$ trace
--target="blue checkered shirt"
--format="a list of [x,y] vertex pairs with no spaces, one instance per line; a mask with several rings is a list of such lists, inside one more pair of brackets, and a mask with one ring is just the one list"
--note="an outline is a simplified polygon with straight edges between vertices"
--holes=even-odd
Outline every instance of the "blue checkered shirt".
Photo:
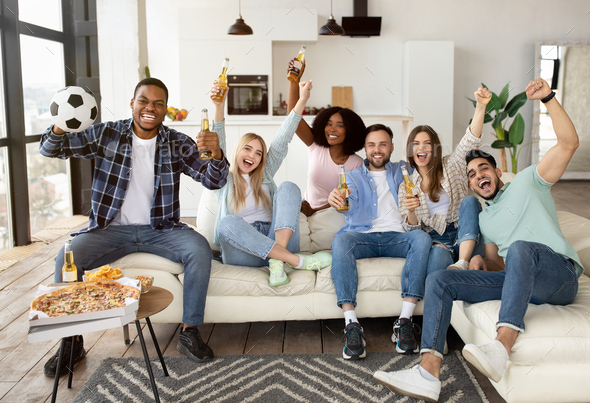
[[[63,159],[74,157],[95,160],[91,198],[92,208],[90,212],[88,228],[78,231],[74,235],[98,229],[106,228],[118,214],[125,198],[132,167],[132,119],[117,121],[97,124],[79,133],[54,134],[51,126],[43,133],[40,144],[40,153],[45,156]],[[158,129],[156,144],[154,175],[154,194],[150,215],[150,225],[154,230],[166,231],[187,227],[180,220],[180,204],[179,200],[180,174],[183,173],[202,183],[207,189],[219,189],[225,185],[229,168],[229,164],[225,157],[219,161],[215,160],[203,161],[199,159],[196,142],[184,134],[161,124]]]

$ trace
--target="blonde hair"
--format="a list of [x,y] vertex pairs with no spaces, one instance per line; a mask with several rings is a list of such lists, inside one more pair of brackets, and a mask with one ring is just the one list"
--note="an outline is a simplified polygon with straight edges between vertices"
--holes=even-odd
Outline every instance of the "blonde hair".
[[239,170],[238,155],[241,150],[252,140],[259,140],[262,146],[262,157],[260,163],[254,170],[249,173],[251,185],[255,201],[257,208],[261,201],[265,210],[272,211],[272,204],[268,197],[262,190],[262,182],[264,178],[264,174],[267,157],[267,149],[264,139],[258,135],[253,133],[246,133],[239,140],[233,151],[232,162],[230,166],[230,171],[233,176],[233,193],[230,197],[230,202],[232,202],[234,207],[234,212],[239,211],[245,207],[247,184],[246,180],[242,176]]

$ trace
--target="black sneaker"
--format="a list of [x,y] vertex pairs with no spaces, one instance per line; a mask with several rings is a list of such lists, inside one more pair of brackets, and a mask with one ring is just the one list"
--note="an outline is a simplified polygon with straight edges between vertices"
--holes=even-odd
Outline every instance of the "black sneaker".
[[359,323],[350,321],[344,330],[345,335],[341,341],[345,343],[342,354],[344,359],[351,360],[358,360],[366,357],[366,349],[365,351],[366,339],[363,330]]
[[[80,335],[74,337],[74,359],[73,361],[74,365],[81,361],[85,357],[86,353],[83,347],[83,337]],[[44,374],[49,377],[55,377],[59,356],[60,350],[59,348],[55,355],[50,358],[44,365]],[[71,339],[67,339],[65,345],[65,349],[59,374],[61,376],[65,375],[69,373],[68,367],[69,367],[71,347]]]
[[179,341],[177,345],[177,350],[181,353],[188,356],[193,361],[199,362],[213,358],[214,354],[210,347],[203,341],[197,327],[189,327],[180,333],[179,337]]
[[415,335],[419,335],[421,331],[420,327],[412,322],[410,319],[404,318],[398,318],[398,320],[394,323],[392,340],[396,345],[396,352],[404,354],[411,354],[419,352],[419,347]]

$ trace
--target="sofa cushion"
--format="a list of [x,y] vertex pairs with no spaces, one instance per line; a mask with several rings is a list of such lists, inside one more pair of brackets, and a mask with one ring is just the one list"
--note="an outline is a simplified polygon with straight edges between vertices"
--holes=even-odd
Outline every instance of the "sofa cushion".
[[560,227],[564,236],[578,254],[581,262],[585,270],[584,273],[590,276],[590,220],[587,219],[573,213],[564,211],[558,211],[557,213]]
[[[529,304],[525,319],[525,332],[519,335],[511,353],[511,363],[518,365],[535,365],[558,364],[563,365],[572,364],[590,364],[590,278],[583,274],[579,280],[579,290],[574,302],[566,306],[556,306],[548,304],[538,305]],[[463,308],[466,316],[471,323],[486,333],[489,338],[493,340],[496,336],[496,324],[498,320],[501,301],[488,301],[483,303],[471,304],[463,303]]]
[[335,208],[330,208],[318,211],[307,219],[309,225],[310,237],[311,242],[309,252],[314,252],[331,249],[331,245],[336,233],[345,225],[345,219],[343,214],[338,212]]
[[[401,290],[401,278],[403,267],[405,263],[405,258],[369,258],[357,260],[358,284],[358,291]],[[332,279],[332,267],[321,270],[317,275],[315,292],[330,293],[335,294],[335,288]]]
[[[268,267],[250,267],[229,265],[221,263],[213,259],[207,296],[282,296],[305,295],[314,290],[315,280],[315,272],[303,270],[294,270],[285,264],[285,270],[290,278],[290,282],[284,286],[272,287],[268,286],[269,274]],[[178,277],[182,283],[184,279],[184,273]]]
[[183,269],[184,265],[181,263],[176,263],[157,255],[141,252],[139,252],[130,254],[111,263],[112,267],[117,267],[123,270],[130,269],[136,269],[140,268],[145,269],[161,270],[175,275],[183,273]]

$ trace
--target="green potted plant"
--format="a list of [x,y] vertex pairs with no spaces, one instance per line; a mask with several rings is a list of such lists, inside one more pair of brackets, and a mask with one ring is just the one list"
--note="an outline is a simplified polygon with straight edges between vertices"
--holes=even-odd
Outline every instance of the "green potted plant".
[[[501,167],[503,172],[507,172],[506,152],[505,149],[508,148],[510,152],[513,173],[517,173],[518,158],[521,150],[517,150],[518,146],[523,143],[525,126],[524,120],[518,110],[527,102],[526,92],[521,92],[508,101],[510,89],[507,83],[498,95],[492,91],[492,98],[487,107],[484,123],[492,122],[493,134],[497,139],[490,146],[500,150]],[[476,101],[467,97],[469,99],[476,107]],[[508,121],[513,118],[509,128],[507,128]],[[482,87],[488,88],[483,82]]]

